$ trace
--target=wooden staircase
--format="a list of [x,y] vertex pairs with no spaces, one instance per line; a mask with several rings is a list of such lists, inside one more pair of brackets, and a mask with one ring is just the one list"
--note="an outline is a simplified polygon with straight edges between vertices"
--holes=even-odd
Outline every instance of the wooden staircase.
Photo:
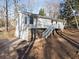
[[54,29],[53,23],[52,25],[51,25],[42,33],[43,37],[47,38],[52,32]]

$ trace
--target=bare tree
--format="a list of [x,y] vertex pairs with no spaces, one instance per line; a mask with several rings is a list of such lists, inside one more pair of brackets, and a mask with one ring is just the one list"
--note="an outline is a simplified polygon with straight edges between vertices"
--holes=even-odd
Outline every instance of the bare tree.
[[0,9],[0,18],[3,19],[4,19],[5,15],[5,7],[3,5]]
[[[5,7],[4,0],[0,0],[1,3],[4,2],[2,3],[4,4],[0,4],[0,26],[3,27],[5,26],[5,18],[6,12],[5,14],[6,8]],[[5,27],[5,29],[6,29],[6,28]]]
[[46,7],[47,13],[48,13],[50,17],[57,18],[59,15],[59,10],[60,4],[56,2],[54,3],[55,2],[50,2],[46,1]]
[[14,2],[14,7],[15,5],[14,10],[14,14],[15,20],[18,16],[18,4],[17,6],[18,0],[13,0]]
[[8,0],[5,0],[6,7],[5,5],[6,9],[6,19],[5,26],[7,32],[8,30]]
[[27,5],[26,6],[29,12],[32,12],[35,4],[37,0],[27,0]]

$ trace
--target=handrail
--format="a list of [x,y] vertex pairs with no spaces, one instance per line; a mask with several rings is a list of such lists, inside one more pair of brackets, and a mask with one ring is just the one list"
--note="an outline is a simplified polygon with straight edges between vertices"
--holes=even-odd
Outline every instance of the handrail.
[[50,25],[43,33],[43,34],[46,33],[50,28],[51,30],[52,25]]
[[53,24],[51,25],[42,33],[43,35],[43,37],[47,38],[52,32],[54,29]]

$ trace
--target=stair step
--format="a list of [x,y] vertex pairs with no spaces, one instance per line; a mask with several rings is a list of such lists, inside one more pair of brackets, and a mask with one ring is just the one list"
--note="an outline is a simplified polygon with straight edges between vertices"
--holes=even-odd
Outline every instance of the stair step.
[[53,25],[50,25],[43,33],[43,37],[47,38],[52,32],[54,29]]

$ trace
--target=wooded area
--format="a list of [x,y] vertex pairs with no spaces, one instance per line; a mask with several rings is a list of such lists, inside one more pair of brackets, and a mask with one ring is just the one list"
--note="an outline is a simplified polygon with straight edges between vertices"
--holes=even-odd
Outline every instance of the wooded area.
[[[68,19],[67,21],[68,23],[71,19],[73,24],[71,25],[75,25],[75,23],[73,23],[73,19],[76,19],[77,19],[77,20],[75,20],[75,21],[77,25],[77,28],[79,24],[78,24],[78,16],[74,15],[72,15],[74,10],[76,14],[79,13],[79,1],[78,0],[74,1],[76,0],[64,0],[64,2],[62,2],[59,4],[51,2],[46,1],[44,2],[45,4],[45,10],[44,8],[40,8],[42,9],[38,12],[41,12],[38,14],[44,14],[45,15],[49,14],[49,16],[54,18],[54,17],[58,18],[62,18],[63,20],[63,18]],[[32,10],[33,8],[32,4],[33,5],[36,3],[35,0],[33,1],[29,0],[28,2],[27,0],[28,4],[27,5],[20,2],[20,0],[13,0],[11,4],[12,5],[14,5],[14,9],[13,7],[14,12],[9,10],[10,4],[9,6],[10,2],[11,1],[5,0],[3,0],[4,1],[2,2],[3,1],[1,0],[2,3],[5,3],[2,5],[1,4],[0,10],[0,14],[1,24],[3,27],[5,23],[5,28],[7,32],[8,30],[8,28],[9,24],[8,26],[9,21],[7,20],[12,19],[10,18],[11,16],[9,14],[13,15],[12,18],[14,19],[16,19],[18,16],[18,11],[21,11],[19,10],[27,12],[29,11],[30,12],[34,11]],[[42,13],[41,10],[43,9],[44,9]],[[47,9],[47,13],[46,11]],[[59,11],[60,9],[60,13]],[[56,16],[57,15],[59,16]],[[77,17],[74,17],[75,16]],[[2,20],[3,19],[5,20]]]

